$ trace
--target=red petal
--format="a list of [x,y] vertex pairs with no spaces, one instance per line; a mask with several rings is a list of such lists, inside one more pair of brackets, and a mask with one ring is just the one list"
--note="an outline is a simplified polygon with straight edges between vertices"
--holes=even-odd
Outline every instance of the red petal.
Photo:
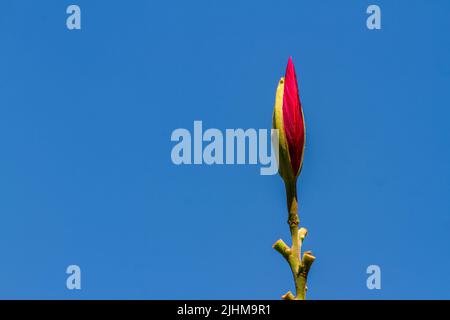
[[286,70],[283,100],[283,115],[284,127],[293,171],[295,176],[297,174],[301,164],[304,144],[305,142],[305,128],[304,126],[302,112],[298,89],[297,80],[292,58],[290,56]]

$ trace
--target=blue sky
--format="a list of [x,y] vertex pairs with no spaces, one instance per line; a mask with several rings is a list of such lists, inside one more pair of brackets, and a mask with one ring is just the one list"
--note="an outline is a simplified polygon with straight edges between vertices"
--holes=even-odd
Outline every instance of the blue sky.
[[[449,1],[163,1],[2,1],[0,5],[0,257],[0,298],[226,299],[277,299],[294,285],[287,263],[270,247],[279,237],[289,241],[283,185],[280,176],[259,176],[259,166],[175,166],[171,160],[171,132],[177,128],[193,129],[193,120],[202,120],[204,128],[270,128],[276,86],[290,55],[294,57],[307,129],[307,145],[299,189],[301,223],[310,230],[304,248],[313,250],[317,258],[309,277],[309,299],[450,299],[450,196],[450,92]],[[74,2],[82,9],[82,31],[69,31],[66,27],[66,7]],[[382,9],[382,30],[370,31],[366,28],[366,7],[374,2]],[[66,290],[66,266],[73,264],[81,266],[82,288],[79,292]],[[366,289],[366,267],[373,264],[381,266],[382,290]]]

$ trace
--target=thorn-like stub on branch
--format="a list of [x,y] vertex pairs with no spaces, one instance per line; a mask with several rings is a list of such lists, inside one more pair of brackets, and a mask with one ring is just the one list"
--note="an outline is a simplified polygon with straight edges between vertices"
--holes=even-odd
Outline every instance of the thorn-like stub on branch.
[[311,260],[312,263],[315,259],[315,256],[313,256],[312,251],[305,251],[303,257],[303,259],[310,260]]
[[302,228],[299,229],[298,234],[299,240],[302,241],[304,240],[307,234],[307,229],[302,227]]
[[295,296],[293,295],[291,291],[288,291],[286,294],[281,297],[284,300],[295,300]]
[[281,238],[274,243],[272,247],[281,254],[282,254],[287,260],[291,252],[291,250],[290,248]]
[[313,256],[311,251],[306,251],[303,255],[302,259],[302,263],[301,274],[306,278],[313,263],[316,258]]

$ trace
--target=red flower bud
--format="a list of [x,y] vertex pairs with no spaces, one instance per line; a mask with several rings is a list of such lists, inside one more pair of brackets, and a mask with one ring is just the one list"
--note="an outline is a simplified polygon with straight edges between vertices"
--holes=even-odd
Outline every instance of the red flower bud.
[[281,78],[278,86],[274,111],[273,120],[273,125],[274,129],[278,129],[279,141],[279,170],[280,174],[286,182],[295,182],[301,170],[303,159],[306,133],[303,113],[300,100],[295,69],[291,57],[290,57],[287,65],[285,77]]

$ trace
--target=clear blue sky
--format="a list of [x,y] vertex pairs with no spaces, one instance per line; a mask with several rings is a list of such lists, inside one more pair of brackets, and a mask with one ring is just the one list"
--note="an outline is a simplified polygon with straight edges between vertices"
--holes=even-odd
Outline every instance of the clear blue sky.
[[[1,1],[0,5],[0,298],[121,298],[206,299],[226,298],[277,299],[294,285],[286,262],[270,247],[279,237],[289,241],[283,185],[280,176],[259,176],[259,166],[174,166],[171,161],[171,132],[178,127],[192,130],[193,120],[202,120],[205,128],[270,128],[277,83],[291,54],[296,65],[308,134],[303,170],[299,183],[301,222],[310,230],[305,246],[318,256],[309,277],[309,299],[450,298],[450,37],[450,1],[135,1]],[[82,291],[67,291],[65,268],[72,263],[82,267]],[[366,27],[366,7],[374,2],[382,9],[382,30],[370,32]],[[66,7],[75,2],[82,9],[82,31],[66,30]],[[382,291],[366,289],[366,268],[373,263],[382,267]]]

